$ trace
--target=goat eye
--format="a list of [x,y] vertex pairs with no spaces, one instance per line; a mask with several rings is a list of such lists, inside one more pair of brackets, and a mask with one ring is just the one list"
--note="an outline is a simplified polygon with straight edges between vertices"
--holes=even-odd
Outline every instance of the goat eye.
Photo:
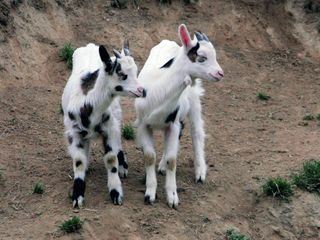
[[207,58],[203,56],[199,56],[197,59],[198,62],[202,63],[206,61],[207,59]]
[[121,78],[123,79],[121,80],[126,80],[128,76],[129,75],[122,74]]
[[127,78],[129,76],[121,72],[118,73],[120,79],[122,80],[126,80]]

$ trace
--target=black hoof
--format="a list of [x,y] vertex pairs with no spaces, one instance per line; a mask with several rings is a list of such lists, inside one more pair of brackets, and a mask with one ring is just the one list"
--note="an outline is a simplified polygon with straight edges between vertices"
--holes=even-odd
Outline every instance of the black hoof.
[[201,180],[201,176],[197,181],[197,183],[199,183],[203,184],[204,183],[202,179]]
[[118,191],[114,189],[113,188],[110,192],[110,196],[111,200],[113,203],[113,204],[117,205],[121,205],[122,204],[122,200],[120,195]]
[[85,186],[85,181],[79,178],[76,178],[74,181],[72,197],[73,207],[76,208],[81,207],[82,205],[82,201],[79,205],[79,199],[84,199],[84,195],[86,184]]
[[144,198],[145,205],[146,204],[153,205],[154,201],[151,201],[149,194],[148,196],[147,194]]

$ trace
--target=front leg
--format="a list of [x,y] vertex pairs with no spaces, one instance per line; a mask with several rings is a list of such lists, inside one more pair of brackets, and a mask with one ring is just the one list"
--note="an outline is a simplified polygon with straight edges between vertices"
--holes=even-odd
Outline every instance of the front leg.
[[204,182],[206,177],[207,167],[205,159],[205,154],[204,150],[205,144],[205,140],[204,123],[201,114],[201,105],[199,96],[195,96],[194,98],[189,101],[190,105],[190,109],[188,115],[189,115],[190,125],[190,130],[192,139],[194,155],[194,160],[195,176],[196,182],[200,183]]
[[114,119],[110,118],[109,123],[105,126],[103,126],[102,131],[102,135],[105,154],[103,158],[107,170],[108,180],[108,189],[110,196],[112,202],[116,205],[122,205],[123,194],[121,181],[118,173],[119,171],[119,164],[118,157],[124,157],[120,153],[121,150],[119,150],[121,146],[120,143],[121,139],[120,138],[120,127],[114,121]]
[[81,135],[74,131],[70,131],[66,133],[69,145],[68,148],[70,154],[73,161],[74,180],[72,198],[72,203],[74,208],[83,206],[85,189],[86,186],[85,181],[85,173],[88,168],[89,152],[89,140],[84,140]]
[[180,123],[178,121],[169,124],[165,131],[165,151],[163,157],[164,161],[162,163],[162,167],[166,164],[166,182],[165,187],[167,196],[167,200],[168,204],[171,208],[175,208],[178,206],[179,200],[177,192],[176,179],[176,171],[177,157],[179,146]]
[[145,165],[146,171],[146,188],[144,201],[148,204],[153,204],[155,200],[156,196],[157,182],[155,170],[156,155],[153,143],[152,129],[144,125],[138,127],[137,134],[137,139],[139,144],[142,148],[143,152],[143,157]]

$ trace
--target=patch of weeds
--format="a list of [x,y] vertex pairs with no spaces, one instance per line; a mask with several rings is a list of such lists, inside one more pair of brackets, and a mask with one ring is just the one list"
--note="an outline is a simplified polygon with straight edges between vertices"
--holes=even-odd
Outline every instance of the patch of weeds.
[[307,121],[311,121],[315,119],[315,117],[311,114],[306,114],[303,118],[303,120]]
[[112,0],[111,5],[111,6],[116,8],[123,9],[127,7],[128,1],[126,0]]
[[199,0],[183,0],[184,4],[188,5],[189,4],[195,4],[199,2]]
[[307,0],[306,2],[305,0],[304,6],[303,6],[306,13],[319,13],[320,11],[320,3],[314,0]]
[[67,43],[60,49],[59,53],[59,57],[63,60],[66,61],[68,69],[72,69],[72,57],[75,50],[76,49],[72,47],[71,43]]
[[170,0],[159,0],[160,5],[170,4],[173,2]]
[[310,192],[315,192],[320,195],[320,161],[318,160],[311,160],[307,162],[303,165],[303,167],[299,173],[293,176],[293,181],[296,186],[302,189],[304,189]]
[[316,117],[317,120],[320,121],[320,114],[317,114]]
[[123,126],[122,131],[122,135],[125,139],[129,140],[133,140],[135,137],[135,132],[133,127],[131,126],[133,125],[127,124]]
[[269,178],[262,186],[263,193],[267,195],[268,196],[272,196],[273,198],[277,198],[281,200],[289,200],[290,198],[293,194],[293,189],[291,183],[287,181],[287,180],[280,177],[276,177],[278,178]]
[[228,231],[227,229],[226,236],[227,240],[250,240],[250,238],[244,235],[233,229],[229,229]]
[[258,92],[256,96],[258,100],[264,101],[268,101],[271,97],[264,93],[260,92]]
[[69,233],[78,232],[81,228],[82,230],[83,221],[81,221],[79,217],[75,216],[70,219],[65,221],[59,226],[60,230],[64,232],[65,233]]
[[0,170],[0,185],[4,183],[5,179],[4,181],[4,178],[2,170]]
[[42,183],[38,182],[35,184],[34,183],[33,190],[33,194],[43,194],[44,192],[44,185]]

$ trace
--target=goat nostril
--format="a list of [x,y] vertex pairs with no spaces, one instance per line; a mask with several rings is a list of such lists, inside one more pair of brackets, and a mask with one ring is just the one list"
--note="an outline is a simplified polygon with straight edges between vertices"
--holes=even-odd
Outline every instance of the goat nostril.
[[223,71],[218,71],[218,73],[222,78],[224,75]]
[[145,89],[143,89],[142,93],[142,97],[144,97],[145,98],[147,94]]

